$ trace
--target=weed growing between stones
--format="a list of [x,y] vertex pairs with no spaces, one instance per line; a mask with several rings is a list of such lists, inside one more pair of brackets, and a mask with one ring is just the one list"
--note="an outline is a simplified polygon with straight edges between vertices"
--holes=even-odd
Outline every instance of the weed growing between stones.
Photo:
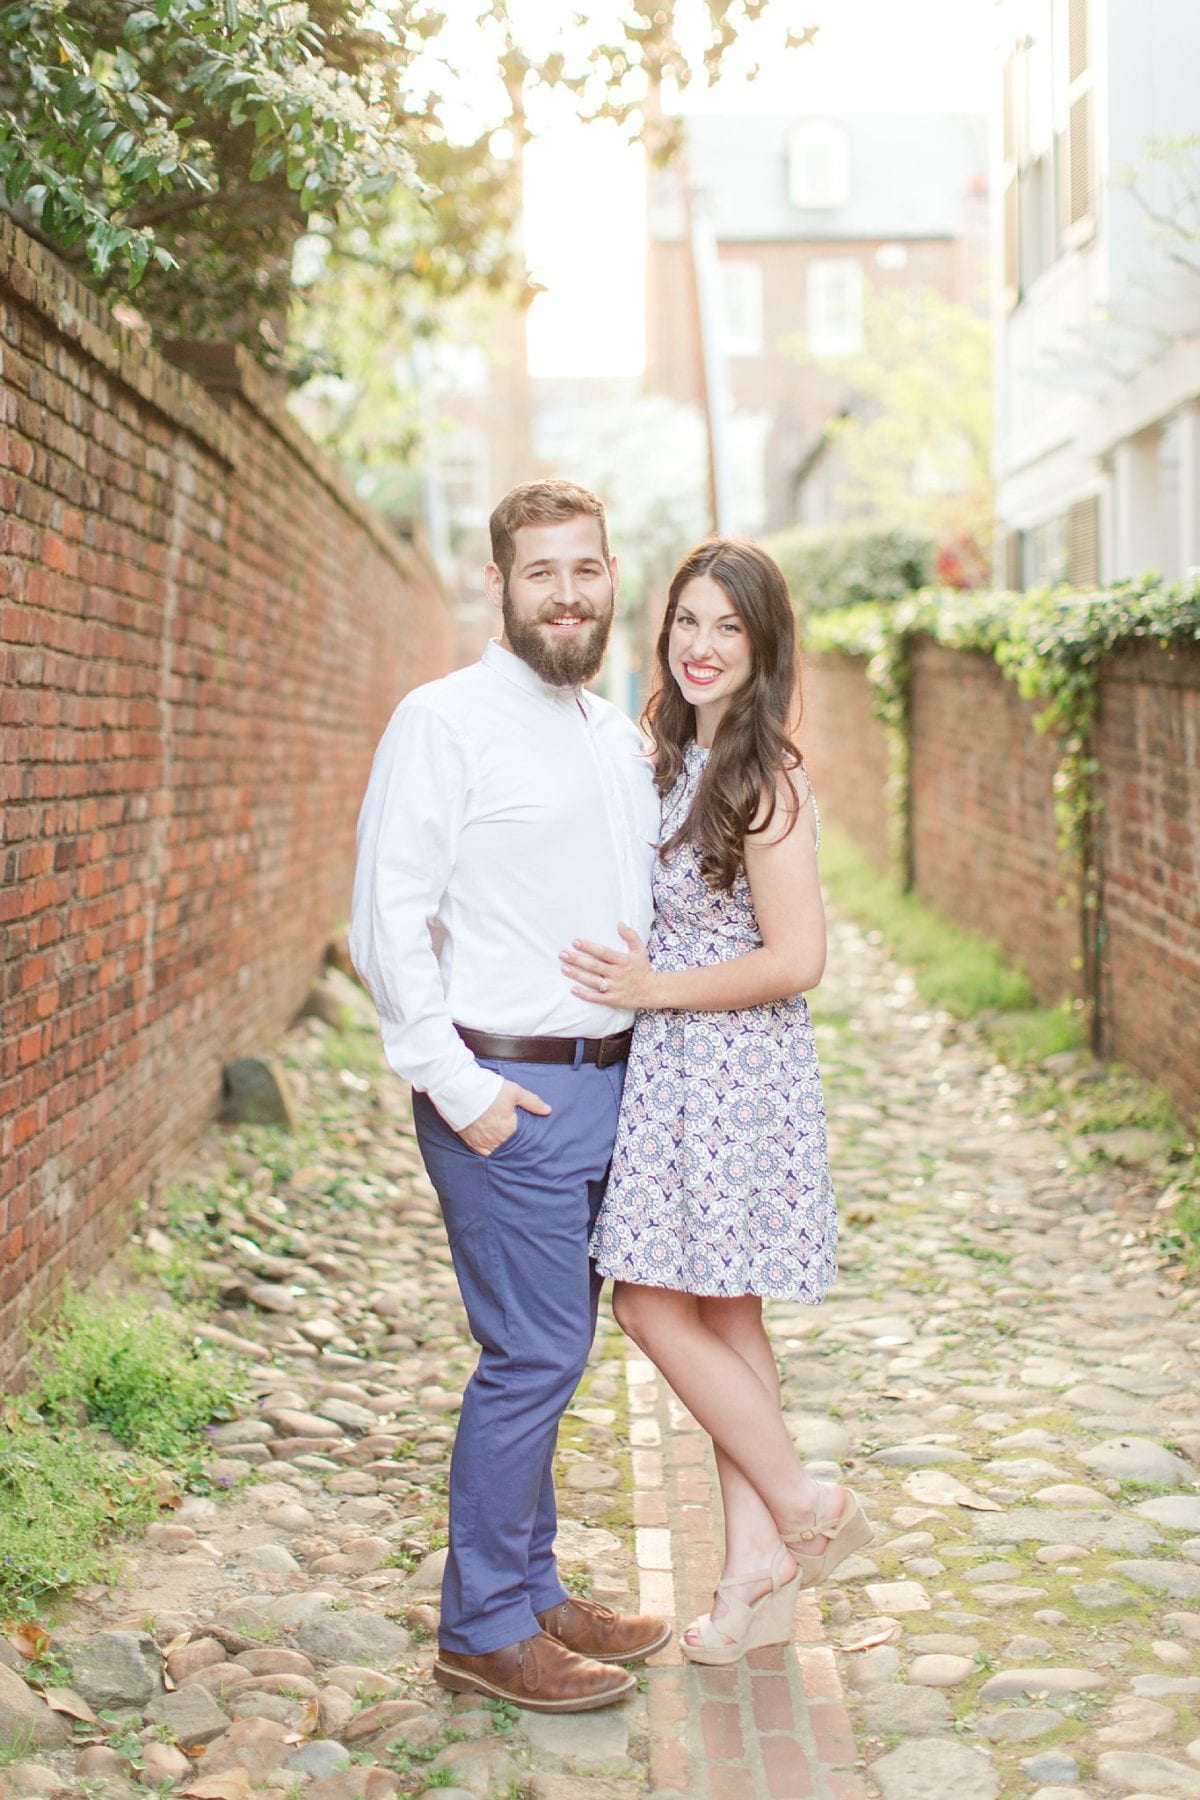
[[[112,1539],[121,1530],[150,1521],[183,1472],[198,1472],[203,1429],[214,1418],[232,1416],[234,1368],[227,1358],[192,1344],[186,1323],[121,1300],[105,1302],[70,1294],[57,1318],[32,1349],[33,1387],[0,1419],[0,1614],[28,1615],[52,1592],[109,1574],[113,1567]],[[164,1464],[174,1474],[164,1482]]]
[[98,1578],[112,1568],[111,1538],[115,1532],[152,1519],[157,1509],[153,1467],[147,1460],[105,1448],[90,1435],[60,1423],[54,1436],[37,1421],[12,1416],[0,1433],[0,1615],[29,1616],[46,1596],[68,1585]]
[[29,1728],[17,1728],[4,1743],[0,1743],[0,1771],[33,1756],[36,1750],[36,1734]]
[[118,1301],[101,1302],[70,1294],[56,1319],[33,1352],[39,1409],[55,1425],[85,1409],[89,1424],[110,1434],[121,1446],[169,1461],[187,1453],[210,1422],[234,1416],[234,1367],[228,1358],[191,1340],[187,1325],[174,1316]]

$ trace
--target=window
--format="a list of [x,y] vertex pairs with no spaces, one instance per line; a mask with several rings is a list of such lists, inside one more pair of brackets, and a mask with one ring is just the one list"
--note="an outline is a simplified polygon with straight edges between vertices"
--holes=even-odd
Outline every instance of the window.
[[817,356],[839,356],[855,354],[861,349],[863,338],[863,274],[861,264],[853,258],[818,259],[809,265],[807,277],[807,343],[810,354]]
[[849,199],[849,165],[848,144],[845,129],[833,121],[809,120],[796,127],[791,135],[789,147],[789,193],[792,204],[801,209],[843,207]]
[[720,262],[721,347],[728,356],[761,356],[763,349],[763,278],[761,264],[739,260]]
[[490,482],[489,454],[486,434],[478,428],[457,427],[442,437],[434,436],[430,442],[430,474],[439,488],[451,527],[466,528],[485,524],[489,516]]
[[1024,586],[1031,588],[1055,585],[1067,579],[1069,552],[1066,515],[1059,515],[1022,532],[1021,572]]
[[1100,503],[1098,497],[1093,496],[1070,505],[1067,516],[1067,578],[1074,586],[1096,586],[1100,580]]

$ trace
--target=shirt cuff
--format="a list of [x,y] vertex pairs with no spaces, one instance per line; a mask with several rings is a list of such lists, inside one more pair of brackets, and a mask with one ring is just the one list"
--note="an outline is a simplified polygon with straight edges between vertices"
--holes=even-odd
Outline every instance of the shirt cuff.
[[381,1030],[384,1050],[391,1068],[411,1081],[416,1090],[426,1092],[439,1113],[451,1128],[457,1131],[474,1122],[493,1102],[501,1090],[503,1078],[494,1071],[482,1067],[462,1045],[464,1064],[443,1082],[428,1084],[413,1073],[411,1058],[401,1055],[401,1047],[409,1041],[405,1027],[381,1019]]

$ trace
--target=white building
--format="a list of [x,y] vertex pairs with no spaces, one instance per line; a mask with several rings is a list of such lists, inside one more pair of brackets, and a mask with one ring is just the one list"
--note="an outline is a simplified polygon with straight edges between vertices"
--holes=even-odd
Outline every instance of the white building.
[[1200,563],[1200,0],[998,0],[1003,80],[997,215],[997,504],[1003,583],[1028,587],[1050,581],[1107,582],[1153,569],[1174,578]]

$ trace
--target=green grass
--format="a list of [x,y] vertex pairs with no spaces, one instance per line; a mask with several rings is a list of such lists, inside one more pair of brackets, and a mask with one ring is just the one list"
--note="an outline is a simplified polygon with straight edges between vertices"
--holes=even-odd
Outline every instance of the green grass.
[[234,1370],[229,1358],[193,1341],[188,1325],[173,1313],[152,1312],[135,1302],[92,1300],[69,1293],[56,1320],[34,1348],[33,1361],[39,1408],[53,1423],[73,1419],[82,1403],[90,1425],[104,1429],[122,1446],[169,1460],[186,1454],[212,1420],[234,1416]]
[[1182,1265],[1187,1275],[1193,1279],[1200,1278],[1200,1156],[1194,1155],[1187,1189],[1176,1203],[1158,1238],[1158,1248]]
[[37,1747],[36,1735],[31,1727],[19,1727],[7,1741],[0,1744],[0,1771],[27,1759],[35,1760]]
[[[962,929],[880,872],[842,829],[830,824],[825,831],[821,860],[822,882],[832,907],[884,940],[889,954],[910,970],[922,999],[960,1019],[978,1021],[996,1058],[1027,1077],[1022,1108],[1073,1134],[1101,1134],[1133,1127],[1160,1134],[1169,1141],[1175,1204],[1163,1215],[1156,1247],[1192,1278],[1200,1276],[1200,1150],[1164,1091],[1117,1064],[1104,1068],[1087,1060],[1083,1009],[1069,1000],[1052,1007],[1035,1006],[1029,980],[992,940]],[[1076,1052],[1076,1073],[1060,1076],[1042,1068],[1048,1057]],[[1112,1160],[1099,1144],[1089,1160],[1098,1167]]]
[[991,1010],[1026,1014],[1025,1032],[1033,1030],[1031,1022],[1038,1012],[1027,976],[1008,960],[1003,950],[989,939],[957,927],[935,909],[900,889],[890,877],[880,873],[844,832],[831,825],[825,830],[821,856],[821,881],[832,906],[870,931],[880,931],[895,959],[910,968],[923,999],[963,1020]]
[[32,1347],[33,1386],[0,1416],[0,1615],[26,1616],[63,1587],[110,1576],[114,1568],[113,1539],[123,1530],[152,1520],[158,1509],[158,1477],[164,1464],[187,1468],[196,1463],[205,1425],[215,1417],[231,1417],[233,1368],[226,1358],[193,1345],[184,1319],[146,1311],[128,1298],[105,1302],[69,1293],[59,1315]]
[[77,1430],[62,1427],[52,1436],[45,1426],[21,1421],[0,1430],[0,1616],[29,1614],[49,1594],[71,1584],[98,1578],[112,1570],[111,1539],[116,1530],[153,1519],[157,1509],[152,1467],[146,1460],[104,1448]]

